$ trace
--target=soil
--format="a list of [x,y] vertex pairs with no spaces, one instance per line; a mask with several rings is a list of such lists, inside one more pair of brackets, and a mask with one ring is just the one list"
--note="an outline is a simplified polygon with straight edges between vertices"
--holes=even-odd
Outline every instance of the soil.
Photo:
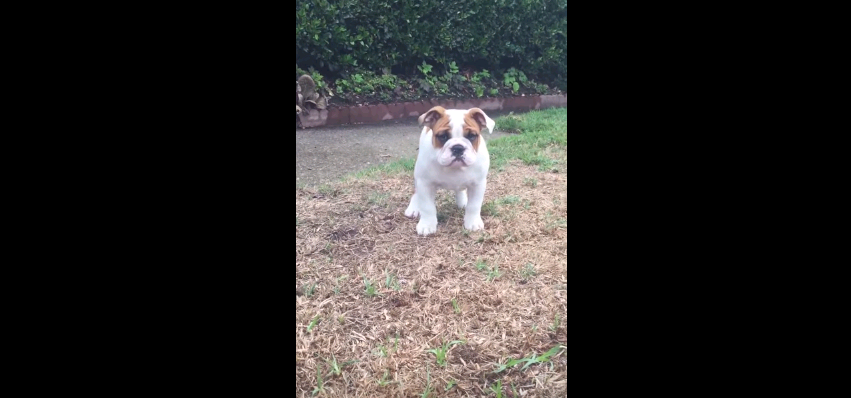
[[[306,187],[315,187],[338,180],[347,174],[385,163],[409,157],[416,158],[421,129],[418,125],[416,118],[402,120],[393,120],[375,124],[323,127],[302,129],[296,128],[296,162],[297,184]],[[498,124],[497,129],[493,134],[485,134],[486,142],[510,134],[498,131]],[[488,116],[495,119],[501,112],[488,112]]]

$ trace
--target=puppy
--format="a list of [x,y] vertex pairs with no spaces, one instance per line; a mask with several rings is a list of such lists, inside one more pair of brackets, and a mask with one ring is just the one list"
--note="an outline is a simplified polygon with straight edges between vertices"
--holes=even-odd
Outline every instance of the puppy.
[[480,213],[486,187],[490,161],[485,141],[481,133],[485,129],[492,134],[495,122],[479,108],[464,110],[453,109],[447,110],[438,105],[419,117],[419,124],[423,126],[414,173],[415,181],[415,191],[405,212],[406,217],[420,217],[416,229],[418,234],[424,236],[435,233],[437,229],[437,219],[435,197],[437,188],[456,191],[456,202],[460,209],[465,207],[464,228],[473,231],[485,229]]

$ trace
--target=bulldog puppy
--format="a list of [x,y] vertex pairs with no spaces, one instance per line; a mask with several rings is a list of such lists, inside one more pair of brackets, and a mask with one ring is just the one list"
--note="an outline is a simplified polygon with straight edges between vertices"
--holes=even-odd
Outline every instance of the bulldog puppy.
[[490,160],[482,132],[485,128],[492,134],[495,123],[479,108],[464,110],[453,109],[447,110],[438,105],[419,117],[419,124],[423,126],[414,173],[415,181],[415,191],[405,212],[406,217],[420,217],[416,229],[418,234],[424,236],[435,233],[437,229],[437,218],[435,201],[436,189],[444,189],[456,191],[456,202],[459,208],[465,208],[464,227],[472,231],[485,229],[480,213],[485,191]]

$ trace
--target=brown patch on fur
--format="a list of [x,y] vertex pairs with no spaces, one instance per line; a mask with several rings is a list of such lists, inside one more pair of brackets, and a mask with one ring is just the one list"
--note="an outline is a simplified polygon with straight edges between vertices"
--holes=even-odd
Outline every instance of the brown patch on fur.
[[479,108],[470,108],[466,116],[472,119],[478,127],[479,131],[487,126],[485,113]]
[[419,117],[419,124],[429,127],[432,132],[432,144],[434,148],[441,149],[445,141],[441,142],[438,138],[439,135],[448,134],[449,126],[449,118],[445,113],[445,109],[437,105]]
[[[485,121],[482,112],[479,108],[471,108],[464,118],[464,136],[469,139],[474,136],[478,137],[474,140],[470,140],[473,148],[478,152],[479,144],[483,139],[481,134],[481,130],[485,125]],[[481,118],[481,121],[477,120]]]
[[446,141],[445,140],[441,142],[438,138],[438,136],[446,136],[447,140],[452,137],[449,137],[449,116],[444,116],[439,119],[432,128],[432,143],[435,149],[441,149]]
[[440,106],[435,106],[425,113],[421,115],[418,119],[419,125],[423,126],[424,125],[432,128],[434,125],[440,118],[445,117],[445,109]]

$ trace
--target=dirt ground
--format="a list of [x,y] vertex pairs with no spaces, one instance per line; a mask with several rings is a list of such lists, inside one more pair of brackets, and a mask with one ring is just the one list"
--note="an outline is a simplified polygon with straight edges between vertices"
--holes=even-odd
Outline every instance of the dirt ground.
[[[501,384],[503,396],[531,398],[564,397],[567,393],[567,304],[568,298],[566,216],[567,210],[566,173],[552,173],[515,161],[489,179],[483,231],[469,232],[462,228],[464,212],[456,207],[451,193],[441,191],[437,199],[438,233],[427,237],[416,236],[417,220],[404,217],[403,212],[410,198],[410,178],[402,173],[340,182],[318,192],[308,189],[296,189],[296,397],[347,397],[358,398],[399,397],[492,397]],[[553,354],[552,361],[514,365],[508,361],[542,357],[546,351]],[[447,348],[442,361],[436,351]],[[502,363],[510,368],[498,370]]]
[[[402,121],[389,121],[376,124],[339,126],[301,129],[296,128],[296,164],[297,184],[306,187],[316,187],[338,179],[349,173],[354,172],[376,165],[408,157],[416,157],[421,128],[417,124],[416,117]],[[490,135],[485,135],[485,140],[490,141],[510,134],[500,132],[497,124],[497,131]],[[488,112],[488,116],[493,118],[504,113],[495,112]]]
[[528,137],[497,133],[485,138],[494,143],[492,157],[504,162],[490,173],[481,215],[486,229],[472,232],[463,228],[464,210],[457,207],[452,191],[439,190],[436,197],[438,232],[426,237],[416,235],[417,220],[403,216],[411,196],[411,172],[401,167],[342,179],[347,174],[378,164],[415,156],[420,130],[415,121],[297,131],[296,246],[296,397],[406,398],[411,397],[480,397],[493,396],[543,398],[566,396],[569,381],[567,245],[567,155],[560,134],[568,132],[561,113],[550,111],[517,122],[528,123]]

